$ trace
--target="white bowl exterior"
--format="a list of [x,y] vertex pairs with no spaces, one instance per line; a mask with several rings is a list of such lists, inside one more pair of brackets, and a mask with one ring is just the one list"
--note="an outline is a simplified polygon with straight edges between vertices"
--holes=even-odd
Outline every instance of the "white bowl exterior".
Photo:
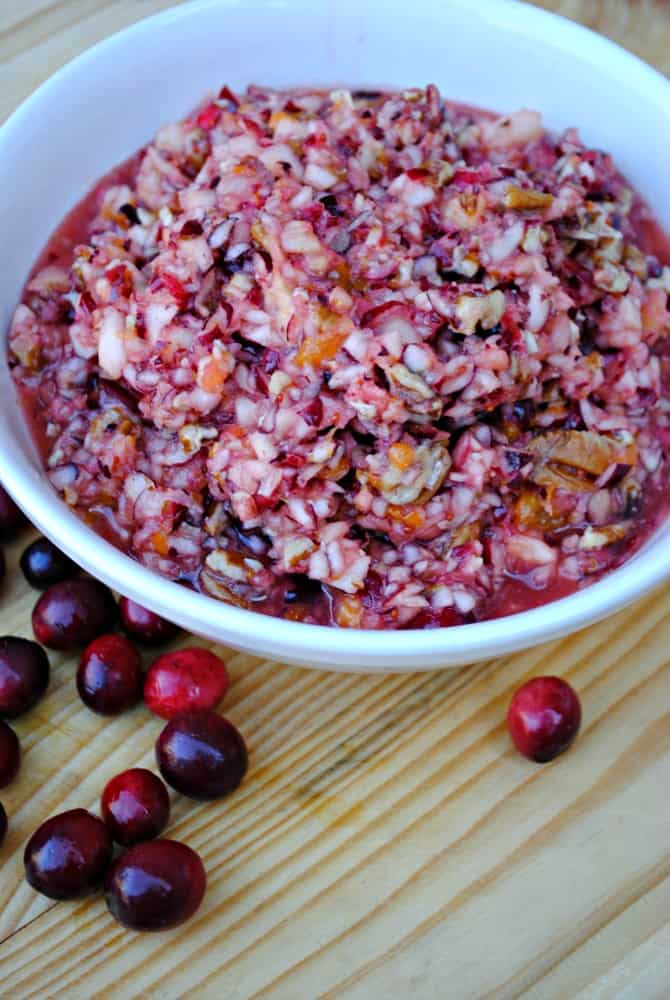
[[[645,196],[666,228],[670,228],[667,170],[670,148],[670,83],[652,69],[609,42],[565,20],[510,0],[412,0],[309,2],[305,0],[196,0],[146,20],[94,47],[54,75],[19,108],[0,131],[0,228],[4,249],[0,271],[0,329],[6,330],[25,277],[53,228],[97,178],[149,140],[160,125],[179,118],[225,82],[238,89],[251,82],[278,86],[307,85],[406,86],[436,82],[445,96],[505,112],[524,106],[540,109],[549,128],[578,124],[586,142],[613,152],[617,164]],[[529,612],[454,629],[372,632],[324,628],[280,620],[226,606],[154,575],[98,537],[67,509],[48,484],[21,416],[3,351],[0,360],[0,478],[37,526],[86,569],[120,591],[198,634],[264,657],[315,667],[380,672],[454,666],[514,651],[574,631],[630,603],[670,575],[670,524],[626,565],[580,593]]]

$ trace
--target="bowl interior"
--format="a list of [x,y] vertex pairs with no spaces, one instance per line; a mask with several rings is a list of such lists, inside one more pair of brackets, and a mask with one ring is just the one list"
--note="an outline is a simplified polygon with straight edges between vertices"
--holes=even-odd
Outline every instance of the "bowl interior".
[[[411,5],[395,0],[317,5],[300,0],[206,0],[179,6],[105,41],[56,74],[19,109],[0,131],[0,224],[7,253],[0,271],[0,326],[5,332],[27,272],[54,227],[98,177],[150,139],[160,125],[176,119],[225,82],[237,89],[251,82],[280,86],[305,85],[408,86],[435,82],[446,97],[506,112],[526,105],[541,110],[549,128],[577,124],[586,142],[611,151],[620,167],[653,206],[660,220],[670,229],[670,202],[660,145],[670,133],[670,86],[660,75],[604,39],[542,11],[505,0],[414,1]],[[71,514],[48,486],[19,412],[3,349],[0,361],[0,415],[5,431],[0,442],[1,477],[33,520],[81,564],[117,588],[197,632],[260,654],[309,665],[369,670],[418,669],[468,662],[557,636],[606,615],[660,582],[670,564],[670,527],[666,527],[629,564],[579,595],[507,619],[435,632],[377,633],[348,632],[275,620],[224,606],[157,578],[103,542]]]

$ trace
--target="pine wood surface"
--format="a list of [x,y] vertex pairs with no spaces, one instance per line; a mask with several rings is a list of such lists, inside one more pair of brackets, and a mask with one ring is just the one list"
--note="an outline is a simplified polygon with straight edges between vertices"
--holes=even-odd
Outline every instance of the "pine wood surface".
[[[47,698],[16,725],[25,752],[20,777],[0,794],[10,817],[10,832],[0,851],[0,997],[60,998],[268,1000],[525,998],[530,1000],[667,998],[670,987],[670,587],[616,617],[566,640],[462,670],[380,678],[328,674],[292,669],[229,652],[232,686],[223,710],[247,736],[252,766],[242,789],[221,803],[198,805],[177,796],[168,833],[201,851],[210,881],[204,905],[189,925],[161,935],[134,935],[114,923],[100,898],[58,905],[31,891],[22,879],[22,848],[37,823],[66,807],[97,807],[98,792],[112,775],[131,765],[151,766],[160,722],[141,708],[108,722],[82,707],[74,691],[74,659],[52,654],[53,678]],[[0,0],[0,119],[62,63],[123,25],[173,4],[168,0]],[[503,725],[507,703],[518,683],[537,672],[561,673],[581,694],[585,721],[579,742],[564,758],[540,769],[512,751]],[[540,5],[574,17],[627,45],[666,72],[670,72],[670,5],[662,0],[546,0]],[[0,602],[0,631],[27,636],[34,596],[16,570],[21,545],[8,552],[9,578]]]

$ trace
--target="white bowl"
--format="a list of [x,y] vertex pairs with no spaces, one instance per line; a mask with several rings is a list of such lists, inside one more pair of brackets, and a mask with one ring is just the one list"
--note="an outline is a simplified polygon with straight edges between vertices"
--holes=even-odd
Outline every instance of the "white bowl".
[[[586,142],[612,151],[619,166],[648,199],[667,228],[670,224],[667,174],[670,128],[670,83],[651,68],[608,41],[568,21],[510,0],[382,0],[341,0],[320,4],[307,0],[202,0],[174,8],[133,26],[84,53],[42,85],[0,129],[0,231],[4,250],[0,275],[0,327],[5,330],[31,264],[58,221],[101,175],[150,139],[159,126],[188,112],[205,95],[225,82],[238,89],[250,82],[281,86],[302,84],[421,85],[434,81],[445,96],[506,112],[525,105],[542,111],[549,128],[578,125]],[[276,619],[228,606],[162,579],[103,541],[71,513],[47,483],[20,414],[3,351],[0,363],[0,478],[34,523],[87,570],[116,589],[196,633],[263,657],[315,667],[380,672],[455,666],[510,652],[577,630],[627,605],[670,575],[670,524],[627,564],[578,594],[507,618],[450,629],[373,632],[320,627]]]

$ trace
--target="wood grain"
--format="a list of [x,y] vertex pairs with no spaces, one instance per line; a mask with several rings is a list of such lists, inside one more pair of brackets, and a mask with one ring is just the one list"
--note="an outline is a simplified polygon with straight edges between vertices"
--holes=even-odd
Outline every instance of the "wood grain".
[[[150,765],[160,723],[141,709],[107,722],[85,710],[75,695],[73,658],[53,655],[53,681],[46,699],[16,726],[25,752],[20,777],[1,794],[11,819],[10,833],[0,852],[0,996],[10,998],[130,998],[257,1000],[505,998],[664,998],[670,994],[670,686],[670,588],[600,626],[523,654],[458,671],[381,679],[312,673],[227,653],[233,682],[224,711],[243,730],[251,749],[251,771],[239,793],[220,803],[201,806],[176,797],[169,833],[201,851],[210,879],[205,905],[188,926],[160,936],[132,935],[113,923],[99,897],[73,904],[55,904],[33,893],[22,880],[21,848],[37,823],[56,811],[78,805],[96,808],[100,788],[115,772],[134,764]],[[60,64],[108,33],[170,4],[160,0],[0,0],[0,119]],[[578,688],[584,705],[584,733],[568,756],[540,769],[512,752],[503,725],[508,698],[520,681],[536,672],[560,672]],[[541,4],[589,23],[670,72],[670,7],[661,1],[567,0]],[[4,632],[28,635],[33,596],[16,572],[19,544],[8,553],[10,571],[0,614]]]

